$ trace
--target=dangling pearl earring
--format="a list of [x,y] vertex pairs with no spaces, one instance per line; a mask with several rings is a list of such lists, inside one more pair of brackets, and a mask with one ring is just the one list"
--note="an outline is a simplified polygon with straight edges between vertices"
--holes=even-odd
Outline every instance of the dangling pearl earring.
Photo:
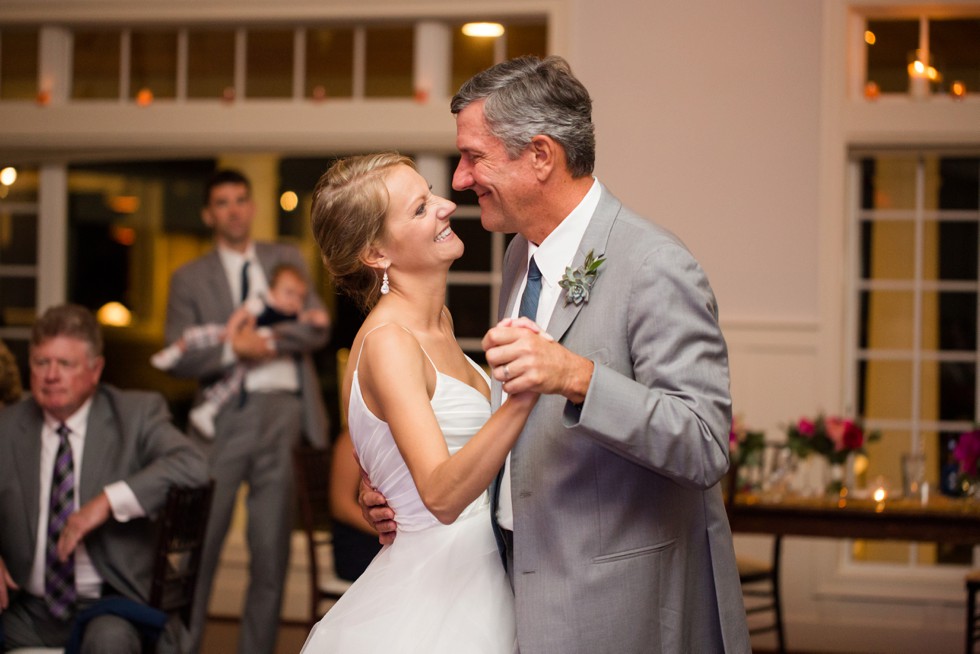
[[382,284],[380,290],[381,295],[387,295],[390,291],[389,281],[388,276],[388,266],[386,266],[383,275]]

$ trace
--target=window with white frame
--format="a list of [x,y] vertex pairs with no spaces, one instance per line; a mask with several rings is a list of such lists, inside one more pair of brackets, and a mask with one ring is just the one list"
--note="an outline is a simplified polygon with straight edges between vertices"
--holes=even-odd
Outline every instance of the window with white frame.
[[[980,420],[980,390],[977,383],[980,360],[978,329],[980,325],[980,262],[980,153],[946,153],[930,151],[886,151],[857,153],[851,158],[853,215],[851,236],[854,254],[851,369],[854,406],[870,428],[882,431],[882,440],[868,446],[867,482],[880,477],[900,493],[902,486],[902,454],[923,452],[930,492],[957,495],[963,493],[952,451],[958,437]],[[852,553],[854,560],[916,564],[971,564],[971,550],[938,543],[915,545],[892,542],[855,541]]]

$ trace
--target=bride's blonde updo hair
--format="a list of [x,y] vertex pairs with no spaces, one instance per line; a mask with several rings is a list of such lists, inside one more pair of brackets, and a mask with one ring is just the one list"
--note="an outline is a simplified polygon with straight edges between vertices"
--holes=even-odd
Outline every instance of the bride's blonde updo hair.
[[320,179],[314,189],[311,213],[311,223],[313,234],[320,248],[325,265],[339,289],[348,295],[365,311],[370,310],[379,298],[381,280],[379,271],[364,264],[360,258],[367,246],[379,242],[384,232],[384,221],[390,198],[383,178],[394,167],[402,164],[416,170],[414,162],[409,158],[393,152],[350,157],[336,161]]

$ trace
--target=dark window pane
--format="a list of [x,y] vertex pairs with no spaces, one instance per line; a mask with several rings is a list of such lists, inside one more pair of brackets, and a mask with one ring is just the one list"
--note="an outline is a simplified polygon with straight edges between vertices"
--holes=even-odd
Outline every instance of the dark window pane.
[[978,266],[978,222],[961,222],[941,221],[939,225],[940,252],[938,258],[940,280],[977,280]]
[[919,25],[918,19],[909,20],[868,20],[867,29],[875,34],[875,44],[867,46],[867,81],[875,81],[883,93],[903,93],[908,91],[909,79],[907,68],[909,54],[914,52],[918,47]]
[[235,33],[230,30],[210,30],[206,31],[189,31],[188,36],[188,56],[187,97],[192,98],[221,98],[226,89],[233,89],[234,83]]
[[483,229],[479,218],[460,218],[452,220],[452,228],[463,242],[465,247],[463,256],[453,264],[453,270],[462,271],[489,271],[491,267],[491,243],[492,237],[490,233]]
[[247,37],[247,52],[246,63],[247,75],[245,94],[248,98],[286,98],[292,96],[293,80],[293,52],[294,34],[293,30],[249,30]]
[[[980,158],[975,157],[963,158],[943,158],[939,160],[940,170],[940,183],[939,200],[941,209],[975,210],[980,208]],[[980,50],[980,41],[977,48]]]
[[0,34],[0,99],[8,100],[17,99],[35,99],[37,95],[38,63],[38,32],[33,29],[21,30],[5,27]]
[[176,32],[151,31],[141,32],[134,31],[131,35],[131,62],[130,93],[133,98],[143,89],[149,89],[155,98],[172,98],[176,97],[177,51],[177,37]]
[[970,421],[974,420],[976,413],[976,367],[973,363],[957,362],[945,362],[940,364],[940,383],[938,391],[938,396],[940,407],[940,418],[944,420],[959,420]]
[[967,18],[969,19],[930,20],[930,49],[933,54],[935,65],[943,77],[942,87],[948,90],[953,81],[964,81],[968,93],[977,93],[980,89],[980,18]]
[[37,288],[36,279],[32,277],[0,277],[0,323],[4,326],[24,326],[32,324],[36,313],[36,304]]
[[447,303],[453,318],[457,338],[482,338],[491,324],[492,310],[490,299],[491,295],[490,288],[485,286],[455,285],[451,284],[448,289]]
[[119,84],[120,68],[120,32],[116,30],[74,31],[73,79],[72,97],[78,99],[118,99],[120,92]]
[[324,28],[308,30],[306,40],[306,81],[305,96],[314,98],[351,97],[353,88],[353,30],[349,28]]
[[[940,349],[945,350],[971,351],[977,348],[977,292],[943,292],[939,294],[939,317]],[[928,304],[934,293],[925,293],[925,300]]]
[[36,214],[11,214],[4,211],[2,203],[0,205],[0,264],[11,265],[32,265],[36,263],[37,243],[37,228],[38,220]]
[[412,97],[414,93],[413,68],[414,64],[414,31],[412,27],[376,27],[366,29],[365,97]]
[[506,31],[507,45],[507,58],[513,58],[525,55],[534,55],[542,58],[547,55],[547,25],[543,23],[536,24],[509,24]]

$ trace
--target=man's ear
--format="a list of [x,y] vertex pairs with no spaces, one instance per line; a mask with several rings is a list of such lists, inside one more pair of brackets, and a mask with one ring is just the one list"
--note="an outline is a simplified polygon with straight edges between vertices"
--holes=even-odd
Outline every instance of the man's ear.
[[203,223],[209,228],[213,228],[213,222],[210,211],[207,207],[201,208],[201,218]]
[[532,166],[536,173],[537,178],[542,181],[548,178],[556,166],[560,157],[562,156],[561,146],[549,136],[540,134],[533,137],[528,146],[528,150],[530,154]]

